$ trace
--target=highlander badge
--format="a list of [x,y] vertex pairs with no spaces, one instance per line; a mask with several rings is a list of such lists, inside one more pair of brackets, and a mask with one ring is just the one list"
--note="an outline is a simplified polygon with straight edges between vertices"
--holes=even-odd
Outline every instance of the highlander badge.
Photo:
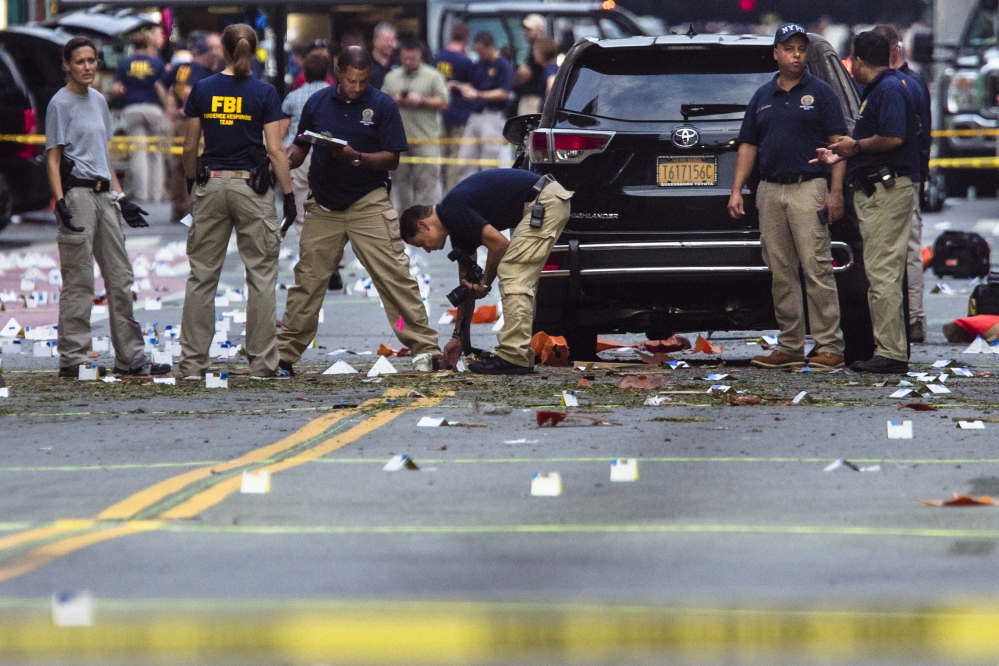
[[672,142],[679,148],[691,148],[695,146],[699,143],[699,133],[693,127],[679,127],[674,129],[671,135]]
[[579,212],[575,213],[570,213],[570,218],[581,219],[618,219],[619,215],[616,213],[584,213]]

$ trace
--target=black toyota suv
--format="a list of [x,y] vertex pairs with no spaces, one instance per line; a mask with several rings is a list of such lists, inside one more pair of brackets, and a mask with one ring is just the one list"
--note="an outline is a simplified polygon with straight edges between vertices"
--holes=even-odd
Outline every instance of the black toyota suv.
[[[506,138],[526,148],[525,168],[552,175],[574,193],[570,220],[545,265],[538,291],[535,329],[566,336],[575,359],[593,356],[597,334],[616,332],[645,333],[650,339],[667,338],[671,333],[711,330],[763,330],[776,328],[768,270],[762,260],[754,193],[758,177],[744,190],[746,215],[737,221],[726,213],[737,153],[736,140],[747,103],[757,88],[775,75],[772,40],[755,36],[689,35],[606,40],[582,39],[568,52],[540,115],[522,116],[507,121]],[[867,285],[856,218],[848,201],[848,216],[833,226],[833,251],[848,361],[871,358],[874,346],[866,295]],[[841,101],[843,114],[851,131],[859,105],[858,96],[834,49],[818,35],[810,35],[809,71],[831,84]]]

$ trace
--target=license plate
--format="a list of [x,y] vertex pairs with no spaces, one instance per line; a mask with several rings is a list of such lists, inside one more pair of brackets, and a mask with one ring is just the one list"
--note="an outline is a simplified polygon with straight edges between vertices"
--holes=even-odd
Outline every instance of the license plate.
[[665,187],[690,186],[714,186],[717,182],[717,158],[713,156],[667,156],[658,158],[658,185]]

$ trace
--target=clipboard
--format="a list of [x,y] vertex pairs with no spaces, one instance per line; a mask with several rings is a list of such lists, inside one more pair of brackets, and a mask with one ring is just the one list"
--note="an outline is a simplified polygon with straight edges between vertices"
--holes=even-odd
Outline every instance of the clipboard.
[[297,143],[307,143],[316,146],[320,146],[329,150],[336,152],[342,151],[343,147],[348,145],[347,141],[333,137],[329,135],[315,133],[311,131],[307,131],[302,134],[296,136],[294,141]]

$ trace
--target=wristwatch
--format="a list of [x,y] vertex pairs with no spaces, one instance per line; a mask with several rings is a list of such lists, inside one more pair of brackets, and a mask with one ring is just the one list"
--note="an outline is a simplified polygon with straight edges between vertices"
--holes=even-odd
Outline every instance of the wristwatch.
[[358,157],[355,159],[351,161],[351,163],[354,167],[358,167],[361,166],[361,155],[362,154],[358,153]]

